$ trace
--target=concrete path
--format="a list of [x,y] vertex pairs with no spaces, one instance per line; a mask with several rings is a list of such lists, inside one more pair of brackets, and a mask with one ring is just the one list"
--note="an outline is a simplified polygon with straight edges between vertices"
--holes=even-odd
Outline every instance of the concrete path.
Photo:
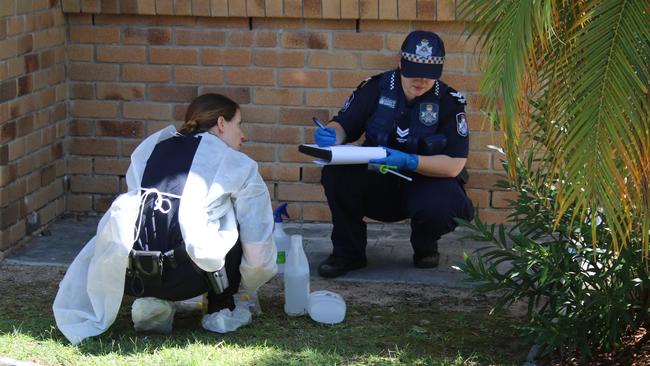
[[[470,232],[462,229],[457,230],[444,236],[439,243],[439,250],[441,254],[440,266],[435,269],[417,269],[412,266],[412,249],[409,242],[410,228],[408,224],[392,224],[370,223],[368,227],[367,267],[347,274],[335,280],[418,283],[454,287],[469,287],[473,285],[463,282],[465,275],[451,267],[463,260],[463,252],[470,254],[477,248],[486,245],[462,238]],[[64,217],[57,220],[20,250],[5,260],[5,263],[29,265],[47,265],[68,266],[87,241],[94,235],[99,218],[91,217]],[[312,277],[318,276],[316,266],[330,254],[332,248],[330,238],[331,224],[303,224],[286,222],[284,227],[287,234],[303,234],[303,241],[310,264]]]

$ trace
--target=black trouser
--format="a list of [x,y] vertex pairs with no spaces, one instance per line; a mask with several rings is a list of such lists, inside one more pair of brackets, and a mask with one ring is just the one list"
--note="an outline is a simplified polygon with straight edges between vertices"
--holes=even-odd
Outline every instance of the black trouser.
[[331,236],[334,256],[355,259],[364,258],[367,241],[366,225],[362,218],[368,217],[378,221],[393,222],[409,218],[411,222],[411,235],[410,240],[416,257],[429,256],[437,252],[437,241],[443,234],[453,231],[457,225],[453,220],[454,217],[472,220],[474,209],[461,184],[456,178],[432,178],[413,173],[409,174],[413,179],[412,183],[392,174],[382,174],[368,170],[365,165],[332,165],[323,167],[321,179],[332,215],[333,229]]
[[238,292],[241,279],[239,268],[242,256],[242,248],[239,240],[227,254],[225,260],[225,265],[229,286],[223,293],[217,294],[211,288],[205,273],[194,266],[190,259],[178,264],[175,269],[165,263],[161,285],[146,284],[140,293],[141,283],[131,277],[127,276],[125,286],[125,293],[132,296],[143,297],[153,297],[171,301],[176,301],[189,299],[207,292],[208,296],[208,314],[226,308],[233,310],[235,307],[233,295]]

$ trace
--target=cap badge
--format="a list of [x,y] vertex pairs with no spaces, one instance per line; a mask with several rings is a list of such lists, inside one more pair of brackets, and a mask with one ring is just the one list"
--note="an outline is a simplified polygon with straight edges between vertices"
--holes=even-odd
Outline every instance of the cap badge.
[[429,42],[427,39],[423,39],[416,45],[416,49],[415,53],[419,56],[424,58],[428,58],[432,56],[432,48],[429,44]]

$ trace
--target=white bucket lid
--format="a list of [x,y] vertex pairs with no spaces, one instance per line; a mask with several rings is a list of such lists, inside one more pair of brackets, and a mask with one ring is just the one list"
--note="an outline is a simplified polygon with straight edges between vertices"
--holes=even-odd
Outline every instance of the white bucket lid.
[[346,305],[344,299],[337,293],[325,290],[312,292],[309,297],[309,307],[308,311],[311,318],[317,322],[327,324],[336,324],[341,322],[344,320],[346,311]]

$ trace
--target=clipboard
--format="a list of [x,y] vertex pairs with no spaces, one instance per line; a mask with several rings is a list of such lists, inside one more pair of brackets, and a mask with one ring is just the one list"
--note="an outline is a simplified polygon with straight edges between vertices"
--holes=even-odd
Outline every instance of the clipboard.
[[315,144],[302,144],[298,146],[299,152],[317,158],[314,163],[321,165],[333,165],[356,164],[367,164],[372,159],[380,159],[387,156],[386,151],[381,147],[370,147],[351,145],[338,145],[326,147],[320,147]]

